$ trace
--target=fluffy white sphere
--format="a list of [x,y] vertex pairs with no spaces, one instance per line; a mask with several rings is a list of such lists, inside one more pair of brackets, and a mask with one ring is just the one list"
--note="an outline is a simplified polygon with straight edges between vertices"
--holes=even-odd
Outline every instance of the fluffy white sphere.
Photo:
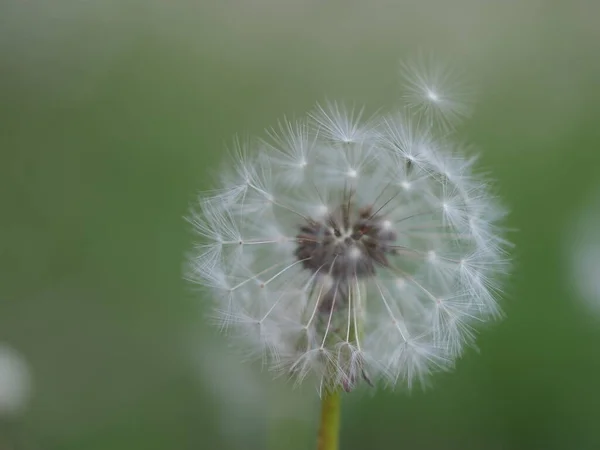
[[496,275],[506,269],[505,244],[496,222],[505,215],[488,190],[488,182],[472,174],[473,158],[466,158],[451,142],[437,138],[429,125],[418,126],[400,112],[362,120],[362,112],[334,103],[318,105],[305,121],[283,121],[263,139],[235,143],[231,164],[225,170],[219,188],[199,197],[199,206],[188,218],[201,238],[190,259],[189,279],[209,288],[216,303],[216,320],[242,343],[250,355],[259,356],[272,369],[291,375],[298,381],[314,375],[320,388],[341,387],[348,390],[361,381],[411,385],[435,370],[449,368],[474,337],[474,325],[501,314],[495,299],[497,290]]

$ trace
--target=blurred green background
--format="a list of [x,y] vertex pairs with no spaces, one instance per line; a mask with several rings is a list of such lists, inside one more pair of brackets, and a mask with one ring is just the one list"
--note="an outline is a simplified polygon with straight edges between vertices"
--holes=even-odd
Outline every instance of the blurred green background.
[[[474,116],[459,133],[482,150],[480,165],[490,171],[512,212],[515,270],[505,289],[506,320],[482,330],[477,351],[469,352],[454,372],[436,377],[426,392],[357,392],[344,399],[342,449],[577,449],[600,449],[600,308],[588,308],[600,295],[583,301],[571,272],[578,249],[600,239],[600,232],[587,234],[583,243],[572,224],[581,213],[599,219],[599,205],[589,206],[588,199],[600,190],[600,5],[597,1],[365,0],[129,0],[81,1],[1,0],[0,15],[0,343],[10,346],[26,360],[32,377],[32,395],[22,413],[0,416],[0,449],[213,449],[313,448],[318,407],[315,391],[293,391],[238,361],[225,339],[204,323],[208,299],[199,297],[181,278],[182,260],[193,239],[182,217],[200,189],[209,188],[229,139],[236,133],[257,134],[284,115],[302,115],[324,97],[366,104],[369,111],[395,105],[399,100],[398,61],[424,49],[450,59],[476,79],[480,94]],[[600,277],[600,254],[587,265],[588,277]]]

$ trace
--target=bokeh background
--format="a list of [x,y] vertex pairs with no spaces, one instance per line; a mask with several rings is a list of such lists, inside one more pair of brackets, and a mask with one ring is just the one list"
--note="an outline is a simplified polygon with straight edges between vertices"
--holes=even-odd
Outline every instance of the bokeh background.
[[600,4],[595,0],[455,0],[120,0],[1,0],[0,5],[0,450],[107,449],[313,449],[318,408],[316,393],[273,382],[253,366],[240,363],[222,336],[204,324],[207,301],[182,280],[182,263],[193,239],[183,217],[199,190],[209,188],[228,141],[236,133],[257,134],[284,115],[303,115],[316,101],[331,98],[366,104],[368,112],[399,102],[398,61],[425,49],[452,60],[476,81],[479,93],[475,114],[459,133],[482,150],[479,165],[491,173],[512,212],[508,221],[514,244],[515,270],[504,290],[507,319],[484,329],[478,341],[479,351],[470,351],[453,372],[435,377],[429,390],[411,392],[360,391],[344,398],[342,449],[377,449],[588,450],[600,448]]

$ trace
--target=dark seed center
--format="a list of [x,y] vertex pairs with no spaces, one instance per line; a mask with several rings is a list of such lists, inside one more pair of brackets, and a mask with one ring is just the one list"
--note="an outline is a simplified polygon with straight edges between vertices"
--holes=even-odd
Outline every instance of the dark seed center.
[[320,220],[310,219],[300,227],[300,232],[297,236],[298,244],[295,253],[296,257],[301,260],[304,268],[313,272],[331,276],[337,282],[347,281],[352,277],[364,277],[374,275],[376,266],[389,266],[387,255],[394,253],[393,244],[396,239],[396,233],[390,229],[390,225],[384,216],[373,213],[373,207],[354,208],[353,204],[349,203],[340,206]]

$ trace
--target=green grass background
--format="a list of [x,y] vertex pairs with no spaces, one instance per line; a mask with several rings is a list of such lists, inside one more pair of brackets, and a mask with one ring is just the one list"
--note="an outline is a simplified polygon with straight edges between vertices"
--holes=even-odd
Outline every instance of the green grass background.
[[331,98],[366,104],[368,110],[392,106],[399,101],[398,61],[425,49],[452,60],[478,83],[479,95],[475,114],[459,133],[482,150],[480,164],[492,173],[509,208],[516,270],[506,286],[506,320],[486,328],[478,339],[479,352],[470,351],[453,372],[436,377],[427,392],[359,392],[344,399],[342,449],[592,450],[600,448],[600,321],[586,309],[570,281],[568,259],[574,216],[600,188],[600,7],[596,1],[364,0],[166,0],[80,1],[2,0],[0,12],[0,341],[11,345],[28,360],[34,380],[34,394],[24,416],[0,419],[0,449],[212,449],[313,448],[318,405],[314,391],[293,392],[238,361],[222,336],[205,325],[204,314],[208,299],[200,297],[180,278],[183,260],[192,238],[182,218],[198,190],[208,188],[222,159],[224,146],[235,133],[257,134],[284,115],[303,115],[316,101]]

